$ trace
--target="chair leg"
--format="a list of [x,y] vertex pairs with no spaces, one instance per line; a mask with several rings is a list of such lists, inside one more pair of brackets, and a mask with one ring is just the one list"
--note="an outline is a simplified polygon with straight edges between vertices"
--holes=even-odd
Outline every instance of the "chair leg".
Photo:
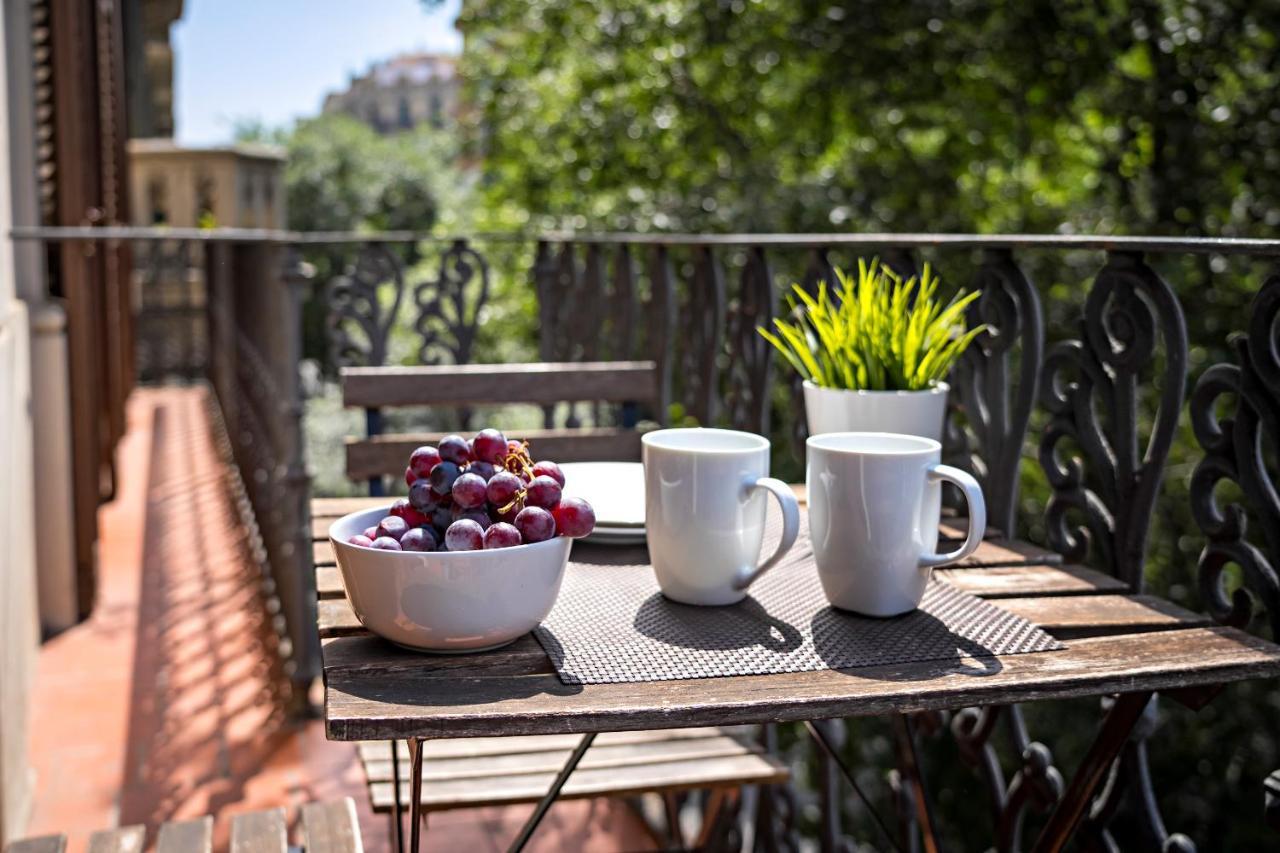
[[680,822],[680,806],[675,792],[667,791],[662,796],[667,827],[667,843],[671,849],[682,850],[686,848],[682,828]]
[[702,824],[698,836],[692,849],[697,850],[707,850],[720,829],[719,825],[728,813],[732,812],[732,808],[741,794],[741,788],[715,788],[710,791],[708,799],[703,810]]

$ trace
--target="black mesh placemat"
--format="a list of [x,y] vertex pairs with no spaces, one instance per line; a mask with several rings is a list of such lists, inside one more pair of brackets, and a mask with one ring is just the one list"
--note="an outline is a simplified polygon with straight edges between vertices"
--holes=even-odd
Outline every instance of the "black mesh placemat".
[[566,684],[582,684],[653,681],[835,669],[1057,650],[1064,646],[1030,622],[940,581],[931,582],[919,611],[888,619],[862,617],[829,607],[818,579],[805,523],[799,540],[783,561],[752,586],[748,599],[729,607],[701,607],[674,603],[661,596],[644,548],[614,550],[577,544],[555,607],[534,633]]

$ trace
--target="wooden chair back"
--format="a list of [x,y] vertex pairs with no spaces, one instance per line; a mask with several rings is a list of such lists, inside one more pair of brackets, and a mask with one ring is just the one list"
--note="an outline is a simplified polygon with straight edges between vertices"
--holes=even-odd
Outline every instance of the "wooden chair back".
[[[384,476],[401,477],[410,453],[418,446],[437,443],[443,433],[381,434],[381,414],[385,409],[414,406],[465,408],[482,405],[532,404],[547,408],[564,403],[623,404],[624,413],[645,408],[660,422],[666,414],[660,410],[660,386],[657,365],[651,361],[621,362],[583,362],[392,367],[348,367],[341,370],[344,407],[366,409],[370,434],[363,438],[353,437],[346,440],[346,474],[353,479],[370,479],[372,493],[377,494],[375,484]],[[538,457],[563,462],[640,460],[640,431],[634,425],[635,417],[624,417],[620,426],[566,427],[506,431],[509,438],[531,441]]]

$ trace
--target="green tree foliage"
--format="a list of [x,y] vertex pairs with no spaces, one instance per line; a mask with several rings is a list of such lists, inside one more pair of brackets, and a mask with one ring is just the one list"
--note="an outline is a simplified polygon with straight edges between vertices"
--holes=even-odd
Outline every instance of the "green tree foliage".
[[1280,31],[1280,6],[1241,0],[987,3],[976,0],[821,2],[814,0],[476,0],[465,5],[460,24],[468,42],[463,64],[480,121],[491,192],[557,224],[615,228],[758,230],[996,230],[1262,234],[1280,221],[1276,33]]
[[428,231],[437,219],[442,184],[451,183],[453,154],[446,140],[426,127],[384,138],[356,119],[341,115],[326,115],[299,122],[285,141],[288,158],[285,177],[290,228],[309,231],[374,230],[405,230]]

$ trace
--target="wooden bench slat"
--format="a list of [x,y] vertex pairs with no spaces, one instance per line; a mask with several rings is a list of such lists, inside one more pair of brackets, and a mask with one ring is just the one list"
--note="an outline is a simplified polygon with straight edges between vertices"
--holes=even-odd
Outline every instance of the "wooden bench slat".
[[287,830],[283,808],[266,810],[236,815],[232,818],[230,849],[231,853],[286,853],[287,843]]
[[88,853],[141,853],[145,847],[146,827],[141,824],[94,832],[90,837],[88,847]]
[[159,830],[156,848],[156,853],[209,853],[211,848],[213,820],[211,816],[204,816],[193,820],[162,824]]
[[528,403],[538,405],[582,401],[619,402],[652,402],[658,398],[658,376],[655,362],[585,362],[428,366],[354,367],[341,369],[344,406],[370,408],[425,405],[452,406]]
[[343,598],[340,599],[322,599],[317,602],[317,620],[319,635],[322,639],[348,635],[365,630],[358,620],[348,600]]
[[1158,597],[1146,595],[1109,595],[1099,595],[1011,598],[999,600],[999,606],[1029,620],[1060,639],[1066,640],[1085,637],[1204,626],[1211,625],[1212,621],[1207,615],[1194,613]]
[[310,505],[310,512],[313,517],[328,518],[332,520],[350,513],[370,508],[386,501],[386,497],[371,497],[362,495],[349,497],[317,497],[312,499]]
[[320,599],[345,598],[346,593],[340,570],[335,566],[316,566],[316,592]]
[[935,576],[966,592],[982,597],[995,599],[1013,597],[1042,596],[1084,595],[1108,592],[1121,593],[1129,591],[1124,583],[1109,575],[1086,567],[1074,565],[1048,566],[1047,565],[969,568],[943,568],[935,571]]
[[[569,778],[562,791],[561,800],[601,796],[629,796],[654,791],[663,792],[702,788],[735,787],[745,784],[781,784],[789,779],[789,771],[779,760],[767,755],[746,754],[704,760],[674,761],[619,768],[577,769]],[[535,802],[544,795],[556,776],[556,772],[548,772],[434,782],[422,787],[422,804],[429,811],[481,805],[501,805]],[[386,811],[392,807],[393,794],[392,783],[380,782],[369,785],[375,811]],[[409,784],[403,783],[402,796],[407,803],[410,797]]]
[[[537,458],[565,462],[610,461],[640,461],[641,432],[634,429],[618,428],[585,428],[581,429],[532,429],[510,432],[508,438],[528,441]],[[411,452],[419,446],[438,443],[445,433],[382,435],[363,439],[347,438],[346,443],[346,475],[354,480],[383,475],[402,476]]]
[[[446,759],[474,759],[500,755],[538,753],[572,750],[581,741],[578,734],[488,737],[426,740],[423,744],[425,762]],[[633,744],[642,744],[658,741],[695,740],[724,735],[744,739],[755,738],[755,727],[694,727],[686,728],[601,733],[595,740],[592,748]],[[390,761],[390,741],[368,741],[357,745],[361,761]],[[409,760],[408,746],[404,741],[396,741],[397,754],[403,762]]]
[[[761,747],[738,738],[715,734],[715,729],[703,729],[710,734],[699,738],[663,740],[657,739],[631,744],[593,745],[583,758],[579,768],[622,768],[665,761],[709,759],[726,756],[762,753]],[[481,758],[473,757],[424,759],[424,779],[445,780],[559,771],[573,751],[570,747],[551,751],[496,754]],[[389,758],[364,762],[367,779],[371,782],[392,781],[392,766]],[[410,765],[408,759],[400,759],[401,773],[407,773]]]
[[[973,554],[952,565],[956,567],[998,567],[1028,565],[1059,565],[1063,562],[1060,554],[1023,541],[999,539],[984,539]],[[938,547],[940,551],[959,546],[957,544],[950,544],[941,541]]]
[[389,679],[380,674],[326,673],[327,736],[336,740],[392,739],[410,734],[421,737],[545,734],[592,730],[616,731],[682,725],[727,725],[857,716],[1214,684],[1280,675],[1280,647],[1232,628],[1214,626],[1075,639],[1064,650],[987,658],[962,655],[950,659],[862,668],[663,682],[638,690],[635,684],[564,685],[554,674],[485,677],[481,654],[463,679],[450,669],[433,676],[429,660],[417,671]]
[[363,853],[362,839],[359,829],[355,804],[352,798],[348,797],[336,801],[320,803],[305,803],[301,810],[305,848],[305,853]]
[[17,840],[6,845],[4,849],[5,853],[65,853],[67,839],[64,834],[39,836]]

